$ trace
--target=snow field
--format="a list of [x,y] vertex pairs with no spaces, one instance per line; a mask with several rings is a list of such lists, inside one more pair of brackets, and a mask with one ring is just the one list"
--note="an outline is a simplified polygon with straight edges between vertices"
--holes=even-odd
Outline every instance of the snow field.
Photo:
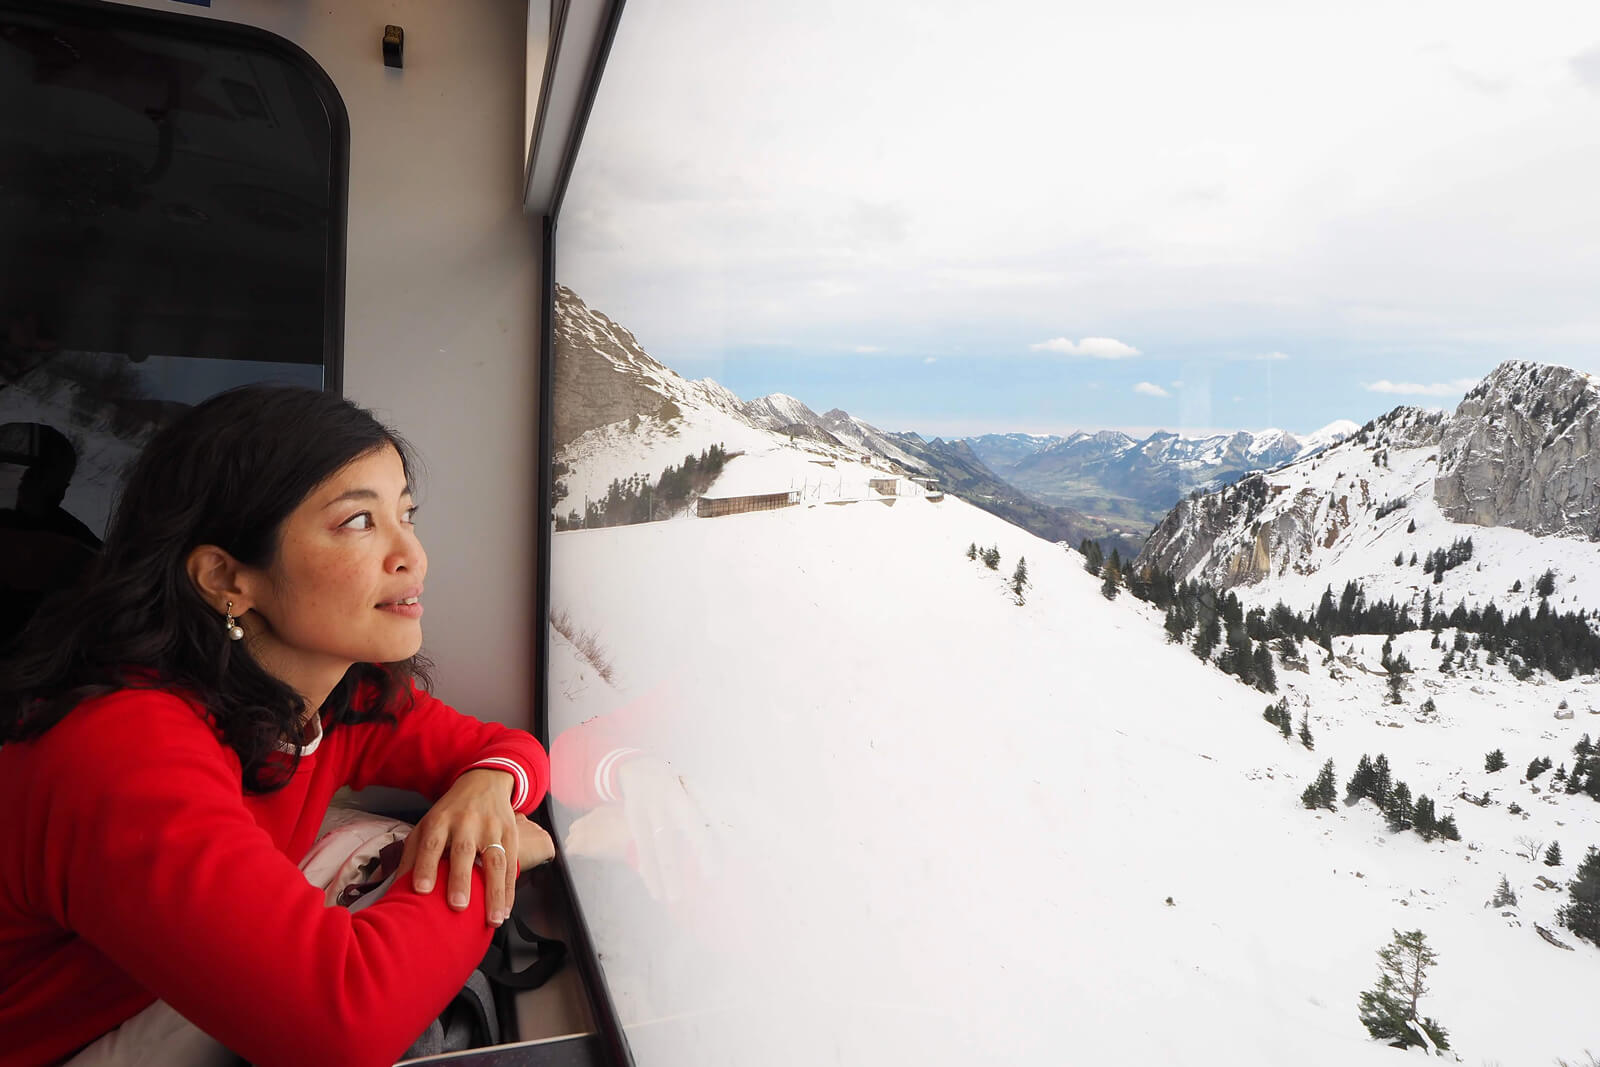
[[[1260,716],[1268,699],[1164,641],[1159,612],[1124,595],[1108,604],[1077,556],[952,498],[854,504],[556,534],[551,605],[598,634],[618,673],[607,687],[558,641],[550,681],[553,733],[598,714],[628,719],[630,742],[664,760],[705,814],[701,846],[718,860],[678,901],[652,901],[625,865],[582,864],[574,874],[635,1051],[643,1063],[1064,1063],[1392,1064],[1397,1053],[1371,1042],[1356,1018],[1356,996],[1376,980],[1376,950],[1397,929],[1423,928],[1441,957],[1424,1010],[1442,1021],[1467,1062],[1547,1064],[1595,1043],[1585,991],[1600,973],[1600,951],[1581,942],[1571,954],[1546,945],[1531,930],[1559,901],[1528,887],[1536,868],[1503,852],[1524,825],[1503,810],[1449,802],[1443,785],[1499,744],[1511,765],[1492,779],[1501,800],[1534,754],[1562,760],[1553,719],[1530,712],[1509,726],[1489,688],[1481,702],[1438,695],[1442,723],[1426,728],[1381,706],[1382,678],[1335,683],[1313,655],[1311,675],[1279,670],[1280,682],[1311,701],[1316,752],[1285,742]],[[1456,813],[1465,841],[1453,844],[1388,833],[1371,805],[1316,814],[1300,808],[1299,793],[1331,755],[1342,787],[1361,752],[1387,751],[1396,775]],[[1567,854],[1563,883],[1589,843],[1600,843],[1584,796],[1546,809]],[[1523,899],[1522,927],[1482,907],[1504,871]],[[1021,607],[1005,588],[1019,555],[1027,555],[1032,584]],[[997,572],[964,558],[969,541],[1001,550]],[[1538,751],[1493,740],[1538,738]],[[1420,669],[1440,658],[1406,652]]]

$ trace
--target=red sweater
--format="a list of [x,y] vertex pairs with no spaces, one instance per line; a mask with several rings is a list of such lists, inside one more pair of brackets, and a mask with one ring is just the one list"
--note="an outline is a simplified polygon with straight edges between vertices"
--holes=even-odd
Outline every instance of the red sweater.
[[397,724],[348,724],[328,731],[285,788],[263,795],[243,795],[240,760],[190,704],[168,692],[129,689],[83,703],[36,741],[0,747],[0,1067],[47,1064],[68,1056],[159,999],[256,1065],[391,1065],[453,997],[486,950],[493,929],[486,924],[484,884],[475,872],[471,906],[457,913],[444,902],[445,862],[432,892],[422,897],[402,878],[379,903],[357,913],[328,907],[298,869],[338,787],[381,785],[412,789],[436,800],[463,771],[479,764],[512,771],[519,812],[532,811],[548,788],[548,760],[537,741],[523,732],[471,719],[421,691]]

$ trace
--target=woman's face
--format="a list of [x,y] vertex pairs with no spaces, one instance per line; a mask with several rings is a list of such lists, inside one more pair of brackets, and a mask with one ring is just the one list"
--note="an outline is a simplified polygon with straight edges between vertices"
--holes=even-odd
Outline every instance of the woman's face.
[[264,668],[318,705],[354,662],[398,662],[415,654],[421,646],[421,594],[428,561],[413,526],[414,501],[401,459],[393,447],[386,446],[349,463],[314,489],[284,521],[276,558],[267,568],[247,570],[250,610],[241,619],[251,651]]

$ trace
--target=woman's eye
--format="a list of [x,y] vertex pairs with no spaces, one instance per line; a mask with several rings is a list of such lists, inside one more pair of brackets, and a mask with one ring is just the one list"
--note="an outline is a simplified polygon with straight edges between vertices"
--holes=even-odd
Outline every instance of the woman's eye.
[[418,511],[420,510],[418,506],[413,506],[406,509],[403,513],[403,520],[409,524],[416,525]]
[[361,512],[351,517],[341,524],[341,527],[356,529],[368,529],[372,528],[373,522],[370,512]]

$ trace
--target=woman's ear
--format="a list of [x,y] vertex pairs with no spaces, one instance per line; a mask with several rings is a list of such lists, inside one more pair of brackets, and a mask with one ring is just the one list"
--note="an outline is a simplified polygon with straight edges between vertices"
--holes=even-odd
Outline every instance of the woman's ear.
[[217,546],[206,544],[192,550],[186,560],[186,571],[191,581],[204,600],[220,613],[228,610],[227,603],[232,602],[232,615],[243,615],[252,606],[244,589],[243,566],[226,551]]

